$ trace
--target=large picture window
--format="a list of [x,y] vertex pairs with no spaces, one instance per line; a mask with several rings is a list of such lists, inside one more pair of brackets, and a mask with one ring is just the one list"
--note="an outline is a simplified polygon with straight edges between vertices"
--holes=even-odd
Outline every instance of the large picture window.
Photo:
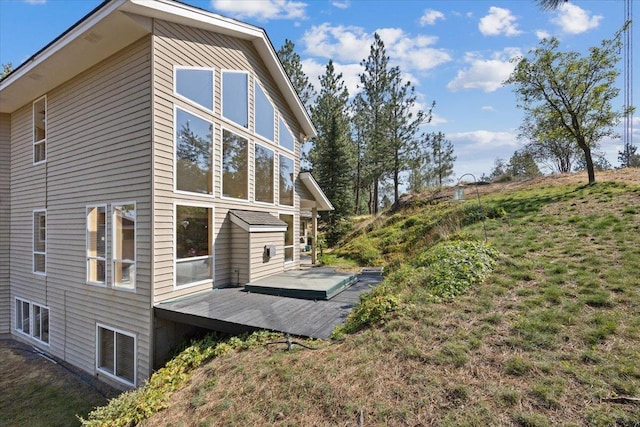
[[294,206],[294,160],[280,154],[279,159],[279,202],[281,205]]
[[248,199],[248,140],[228,130],[223,130],[223,137],[222,162],[222,184],[223,196],[239,199]]
[[274,152],[271,150],[258,144],[255,144],[255,165],[254,169],[255,195],[255,200],[259,202],[270,203],[274,203]]
[[33,273],[46,274],[46,264],[47,222],[46,211],[33,211]]
[[294,259],[294,216],[289,214],[280,214],[280,219],[287,223],[287,230],[285,234],[284,250],[284,254],[285,262],[292,262]]
[[176,222],[175,226],[176,238],[176,273],[175,285],[179,287],[213,281],[213,212],[211,208],[178,205],[176,209]]
[[176,142],[176,190],[205,194],[212,194],[212,161],[213,139],[213,123],[178,108],[176,112],[175,122]]
[[259,83],[255,81],[254,86],[255,100],[254,104],[255,108],[255,132],[258,134],[271,141],[274,141],[274,108],[270,101],[262,89]]
[[46,161],[47,149],[46,151],[47,129],[47,100],[45,96],[33,102],[33,163],[36,164]]
[[94,284],[106,285],[106,249],[107,244],[106,239],[106,206],[92,206],[87,208],[86,213],[87,223],[86,230],[87,282]]
[[248,88],[248,75],[246,72],[224,71],[222,74],[222,111],[224,117],[238,124],[243,127],[248,128],[248,113],[249,109]]
[[129,289],[135,289],[136,251],[136,207],[135,203],[125,203],[112,206],[113,242],[113,283],[114,287]]
[[279,145],[284,148],[290,151],[294,152],[294,138],[282,119],[281,117],[279,120]]
[[15,299],[15,329],[20,332],[46,344],[49,343],[49,308],[17,298]]
[[180,96],[210,111],[213,111],[214,105],[214,77],[212,69],[202,68],[175,67],[175,92]]
[[98,324],[97,327],[97,343],[96,362],[98,370],[125,383],[135,386],[136,356],[136,340],[134,335],[126,332]]

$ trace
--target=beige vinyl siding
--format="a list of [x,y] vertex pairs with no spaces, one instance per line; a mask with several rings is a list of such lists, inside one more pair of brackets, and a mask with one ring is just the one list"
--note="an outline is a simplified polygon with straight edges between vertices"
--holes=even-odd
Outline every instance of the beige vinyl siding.
[[231,245],[232,263],[231,261],[232,276],[231,281],[233,285],[242,286],[250,281],[250,268],[251,268],[249,260],[250,240],[250,234],[239,226],[235,224],[231,224]]
[[[284,257],[284,232],[256,232],[250,234],[250,240],[251,244],[250,251],[250,257],[251,273],[249,281],[254,281],[267,276],[279,273],[283,271]],[[267,260],[263,258],[264,246],[276,245],[276,255]]]
[[[228,209],[248,209],[270,212],[276,215],[281,210],[295,215],[294,224],[298,217],[299,197],[295,197],[295,206],[291,208],[281,208],[277,206],[238,201],[221,198],[221,153],[223,128],[237,133],[250,140],[249,165],[253,162],[253,144],[257,142],[273,150],[276,157],[283,152],[294,159],[296,171],[299,167],[299,147],[296,143],[296,153],[289,152],[277,146],[277,129],[276,125],[276,141],[270,143],[253,133],[254,117],[250,103],[249,130],[221,118],[221,70],[240,70],[249,72],[249,93],[252,100],[254,85],[254,78],[258,78],[263,88],[275,105],[276,114],[280,112],[292,131],[294,138],[299,139],[300,128],[290,109],[251,42],[155,19],[153,44],[154,54],[154,194],[155,227],[154,242],[154,303],[209,289],[211,284],[175,290],[173,285],[174,235],[174,206],[181,203],[198,204],[215,207],[214,233],[215,269],[214,287],[234,284],[232,248],[233,235],[231,222],[228,218]],[[173,123],[175,105],[214,122],[213,184],[214,192],[213,196],[193,194],[175,193],[173,177],[174,137]],[[173,92],[173,75],[174,65],[214,68],[214,114],[175,96]],[[254,193],[253,169],[249,170],[249,194],[251,201]],[[275,179],[277,183],[277,164]],[[277,190],[274,196],[277,201]]]
[[[50,352],[91,373],[95,373],[96,322],[136,335],[138,384],[151,373],[151,247],[151,52],[150,37],[145,37],[47,94],[48,108],[47,161],[45,165],[32,166],[30,149],[30,105],[13,115],[17,125],[12,128],[12,157],[12,182],[16,187],[16,210],[12,212],[12,226],[16,231],[12,238],[18,245],[12,252],[12,285],[16,295],[50,307]],[[136,202],[136,291],[119,290],[86,284],[86,206],[91,205],[107,205],[107,282],[112,283],[112,206],[123,202]],[[21,259],[30,259],[31,227],[29,221],[32,209],[47,208],[47,278],[35,277]]]
[[10,156],[11,118],[9,114],[0,114],[0,334],[5,334],[10,332],[11,326],[11,307],[9,273],[10,229]]

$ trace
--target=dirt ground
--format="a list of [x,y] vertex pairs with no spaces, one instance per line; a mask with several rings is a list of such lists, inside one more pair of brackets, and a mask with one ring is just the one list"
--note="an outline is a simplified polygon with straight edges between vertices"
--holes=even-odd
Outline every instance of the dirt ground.
[[96,406],[104,405],[108,399],[117,396],[120,392],[112,388],[93,377],[61,361],[46,357],[31,346],[13,339],[9,335],[0,336],[0,426],[65,426],[81,425],[75,415],[85,416]]

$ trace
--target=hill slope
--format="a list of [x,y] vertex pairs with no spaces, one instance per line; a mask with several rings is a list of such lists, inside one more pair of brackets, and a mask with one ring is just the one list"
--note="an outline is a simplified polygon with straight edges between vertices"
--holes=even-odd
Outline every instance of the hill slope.
[[483,189],[482,209],[491,219],[479,221],[477,201],[470,197],[462,206],[445,201],[426,203],[427,196],[412,199],[403,210],[368,223],[337,253],[356,258],[368,251],[362,262],[389,262],[397,280],[415,277],[402,269],[426,247],[444,239],[468,239],[473,235],[482,237],[484,224],[490,244],[500,253],[495,269],[483,283],[452,299],[423,298],[412,294],[386,320],[335,342],[315,342],[315,351],[298,347],[286,352],[283,345],[262,346],[243,352],[231,352],[210,361],[197,370],[187,385],[171,397],[170,408],[158,413],[144,424],[148,426],[269,425],[452,425],[509,425],[532,426],[557,425],[640,425],[640,239],[640,170],[598,175],[598,184],[586,187],[571,176]]

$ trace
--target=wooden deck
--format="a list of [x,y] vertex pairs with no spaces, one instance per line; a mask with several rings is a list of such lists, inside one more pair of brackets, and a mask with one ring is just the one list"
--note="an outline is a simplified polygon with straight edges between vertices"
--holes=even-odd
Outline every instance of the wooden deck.
[[324,339],[328,338],[335,327],[343,323],[362,293],[368,291],[382,280],[381,274],[359,274],[355,283],[329,300],[312,300],[248,292],[242,288],[231,288],[215,289],[189,298],[158,304],[155,308],[156,317],[227,333],[236,334],[263,329],[288,333],[292,335]]

